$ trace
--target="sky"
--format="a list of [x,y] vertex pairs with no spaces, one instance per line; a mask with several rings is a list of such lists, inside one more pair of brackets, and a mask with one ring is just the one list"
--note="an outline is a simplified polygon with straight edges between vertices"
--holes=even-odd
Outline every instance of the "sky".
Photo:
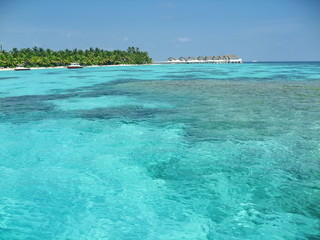
[[147,51],[154,61],[165,60],[170,57],[213,56],[232,54],[238,55],[245,61],[320,61],[320,0],[167,0],[27,0],[0,0],[0,41],[5,51],[14,48],[31,48],[35,46],[56,50],[67,49],[86,49],[92,47],[96,47],[108,50],[125,50],[130,46],[139,47],[142,51]]

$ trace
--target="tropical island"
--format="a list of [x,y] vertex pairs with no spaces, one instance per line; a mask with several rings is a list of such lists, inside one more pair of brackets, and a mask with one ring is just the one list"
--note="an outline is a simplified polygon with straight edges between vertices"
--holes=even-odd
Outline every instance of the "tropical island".
[[10,51],[0,51],[0,68],[13,68],[19,65],[23,65],[27,67],[52,67],[65,66],[75,62],[77,62],[84,66],[99,65],[108,65],[131,64],[150,64],[152,61],[147,52],[140,51],[140,49],[136,47],[128,47],[127,51],[117,50],[110,51],[97,48],[90,48],[85,50],[77,49],[70,50],[68,49],[56,51],[49,49],[45,49],[37,47],[27,48],[20,49],[14,48]]

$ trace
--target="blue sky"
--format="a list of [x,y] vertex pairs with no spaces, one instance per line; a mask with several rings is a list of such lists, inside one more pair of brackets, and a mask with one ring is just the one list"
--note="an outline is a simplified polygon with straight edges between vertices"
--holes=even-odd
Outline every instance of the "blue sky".
[[155,0],[59,0],[0,0],[0,42],[5,50],[10,50],[14,47],[23,48],[35,46],[54,49],[85,49],[91,47],[97,47],[109,50],[119,49],[126,50],[128,46],[135,46],[149,53],[153,60],[165,60],[169,57],[235,54],[241,56],[244,60],[273,61],[320,61],[320,0],[193,0],[171,0],[167,1]]

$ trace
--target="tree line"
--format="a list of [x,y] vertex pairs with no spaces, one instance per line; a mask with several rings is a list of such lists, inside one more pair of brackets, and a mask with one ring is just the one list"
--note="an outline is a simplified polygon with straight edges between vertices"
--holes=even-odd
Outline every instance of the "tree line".
[[152,59],[149,57],[147,52],[140,51],[139,48],[133,47],[129,47],[126,51],[118,50],[109,51],[97,48],[92,48],[84,50],[79,49],[54,51],[50,49],[45,49],[37,47],[27,48],[20,49],[14,48],[10,51],[0,51],[0,67],[8,67],[12,68],[18,65],[23,65],[26,67],[46,67],[65,66],[75,62],[79,63],[84,66],[89,65],[107,65],[130,64],[145,64],[152,63]]

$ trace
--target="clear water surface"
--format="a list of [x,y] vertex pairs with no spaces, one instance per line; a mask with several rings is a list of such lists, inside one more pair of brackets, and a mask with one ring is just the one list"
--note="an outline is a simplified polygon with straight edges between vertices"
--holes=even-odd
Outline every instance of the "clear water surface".
[[114,240],[131,239],[170,240],[191,239],[320,239],[320,63],[258,63],[253,64],[226,64],[123,66],[88,68],[74,70],[62,69],[33,70],[26,72],[0,72],[0,239],[28,239],[32,240],[55,239],[90,240],[107,239]]

